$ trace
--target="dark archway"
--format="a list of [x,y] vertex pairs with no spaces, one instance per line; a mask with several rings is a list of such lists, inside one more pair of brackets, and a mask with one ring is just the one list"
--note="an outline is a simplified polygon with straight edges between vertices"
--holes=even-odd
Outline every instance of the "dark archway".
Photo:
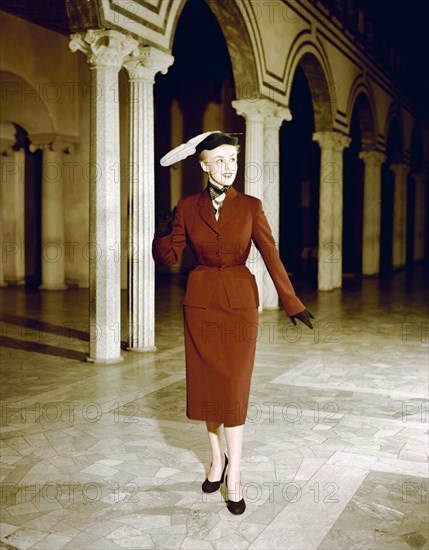
[[350,132],[351,142],[349,147],[344,150],[343,181],[343,231],[342,248],[343,274],[352,275],[362,274],[362,244],[363,210],[364,172],[364,165],[361,159],[359,159],[359,154],[362,149],[362,136],[359,110],[356,107],[353,111],[350,127]]
[[24,264],[24,278],[26,287],[37,288],[42,281],[41,266],[42,257],[41,236],[41,197],[42,175],[42,151],[38,150],[34,152],[29,149],[31,135],[52,135],[56,133],[51,116],[44,101],[33,86],[17,74],[6,71],[0,71],[0,84],[9,92],[1,95],[0,102],[0,109],[2,113],[2,123],[12,128],[10,137],[14,142],[12,149],[17,151],[21,150],[25,153],[24,176],[24,202],[23,206],[24,220],[23,248],[21,252],[21,243],[17,243],[21,260]]
[[[23,151],[25,156],[24,169],[24,190],[23,203],[24,222],[23,249],[21,254],[21,244],[18,242],[18,252],[22,261],[24,262],[24,278],[26,287],[37,289],[42,282],[42,244],[41,240],[42,176],[42,150],[31,151],[29,137],[26,130],[17,124],[13,124],[15,143],[12,148],[17,151]],[[16,221],[20,223],[21,219]]]
[[374,113],[374,102],[372,92],[365,83],[361,82],[361,77],[358,77],[351,92],[347,110],[349,120],[351,125],[353,115],[356,110],[358,114],[358,116],[361,140],[361,149],[366,151],[372,150],[376,150],[376,123]]
[[311,139],[315,129],[315,117],[313,109],[313,99],[308,80],[302,67],[298,66],[294,76],[290,99],[290,106],[293,118],[290,122],[284,123],[280,131],[280,241],[279,246],[281,258],[289,271],[300,273],[317,286],[317,264],[320,152],[318,144]]
[[395,116],[391,119],[388,131],[386,149],[387,161],[382,167],[381,204],[380,252],[380,274],[384,275],[392,273],[393,243],[393,228],[394,196],[394,173],[388,168],[393,164],[402,162],[403,154],[403,143],[401,127],[398,118]]
[[[155,207],[157,212],[173,207],[181,196],[186,196],[200,191],[204,185],[204,179],[196,157],[192,157],[170,168],[161,168],[157,160],[172,148],[200,133],[211,130],[223,130],[227,132],[244,132],[244,119],[237,115],[231,104],[236,97],[232,65],[224,35],[216,17],[203,0],[189,0],[184,7],[177,24],[172,53],[175,58],[175,62],[164,77],[158,79],[155,88],[155,159],[156,194]],[[242,139],[239,169],[235,186],[239,191],[244,189],[244,139]],[[194,261],[187,250],[182,265],[185,272],[192,266]]]
[[335,93],[332,86],[329,87],[324,71],[318,59],[311,53],[305,53],[299,61],[299,66],[303,71],[307,80],[311,97],[312,109],[314,116],[314,131],[332,131],[332,102],[337,100],[335,97],[331,97],[331,92]]
[[43,153],[41,149],[32,152],[29,147],[30,143],[27,133],[21,128],[17,126],[17,147],[23,147],[25,154],[25,202],[24,206],[25,226],[25,278],[26,286],[33,288],[37,288],[42,282],[42,244],[41,240],[42,206],[42,157]]
[[410,159],[411,169],[414,173],[423,171],[423,140],[421,128],[416,124],[413,129],[412,135],[411,148],[411,152]]
[[407,178],[407,217],[406,254],[406,265],[408,269],[414,266],[414,253],[415,233],[416,229],[415,224],[416,220],[415,211],[417,206],[416,203],[416,183],[413,175],[423,171],[423,142],[421,128],[416,124],[413,129],[411,144],[410,165],[411,170]]
[[363,150],[375,150],[375,135],[374,120],[370,103],[366,94],[361,91],[356,98],[351,115],[349,134],[351,138],[350,146],[344,150],[343,183],[343,239],[342,244],[343,274],[354,275],[362,273],[363,219],[364,177],[364,163],[359,157],[359,153]]

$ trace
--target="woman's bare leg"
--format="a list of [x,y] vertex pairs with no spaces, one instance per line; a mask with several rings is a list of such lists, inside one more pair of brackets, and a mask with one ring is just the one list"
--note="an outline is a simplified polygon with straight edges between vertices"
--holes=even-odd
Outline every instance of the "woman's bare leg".
[[212,453],[212,464],[208,476],[208,481],[220,481],[225,461],[224,456],[222,434],[222,424],[213,422],[206,421],[207,430]]
[[240,501],[242,497],[242,493],[240,481],[240,467],[242,448],[244,424],[237,426],[224,428],[228,452],[228,467],[227,471],[228,483],[228,499],[232,501]]

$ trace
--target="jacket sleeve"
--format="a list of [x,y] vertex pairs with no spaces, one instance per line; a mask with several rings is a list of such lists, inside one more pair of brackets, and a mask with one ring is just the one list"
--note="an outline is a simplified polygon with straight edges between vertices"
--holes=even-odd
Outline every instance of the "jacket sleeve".
[[262,208],[262,204],[259,199],[253,220],[252,233],[252,239],[255,245],[262,257],[285,310],[288,316],[294,315],[304,310],[305,307],[296,295],[284,266],[281,260],[268,222]]
[[183,210],[183,203],[181,199],[177,205],[177,209],[175,218],[173,224],[172,232],[170,234],[163,237],[158,237],[155,233],[152,245],[152,255],[154,260],[159,264],[163,266],[167,266],[172,265],[178,262],[180,258],[182,250],[187,244],[186,232],[185,228]]

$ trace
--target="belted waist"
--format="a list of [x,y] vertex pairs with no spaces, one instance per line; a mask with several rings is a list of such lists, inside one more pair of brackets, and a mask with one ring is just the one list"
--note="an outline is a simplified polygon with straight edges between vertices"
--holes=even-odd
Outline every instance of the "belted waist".
[[222,266],[199,264],[189,274],[185,294],[183,298],[183,304],[186,306],[207,308],[214,289],[219,280],[223,283],[228,299],[231,308],[247,308],[258,307],[259,303],[257,284],[254,276],[244,263],[243,264]]
[[241,264],[233,265],[220,265],[222,266],[217,265],[211,266],[204,264],[198,264],[194,269],[196,270],[200,268],[214,269],[218,269],[220,267],[223,269],[229,269],[234,268],[247,267],[245,263]]

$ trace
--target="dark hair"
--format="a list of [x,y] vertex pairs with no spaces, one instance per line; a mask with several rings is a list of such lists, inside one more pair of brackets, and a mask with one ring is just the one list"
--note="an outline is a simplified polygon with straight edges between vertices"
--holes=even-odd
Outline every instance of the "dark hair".
[[[205,151],[209,150],[211,149],[203,149],[203,150],[199,152],[199,157],[198,155],[199,161],[205,161],[204,155]],[[237,155],[240,151],[240,146],[238,143],[236,146],[235,144]]]
[[229,134],[220,132],[213,132],[197,145],[196,152],[199,153],[204,150],[211,150],[216,148],[219,146],[224,144],[238,146],[238,138]]

